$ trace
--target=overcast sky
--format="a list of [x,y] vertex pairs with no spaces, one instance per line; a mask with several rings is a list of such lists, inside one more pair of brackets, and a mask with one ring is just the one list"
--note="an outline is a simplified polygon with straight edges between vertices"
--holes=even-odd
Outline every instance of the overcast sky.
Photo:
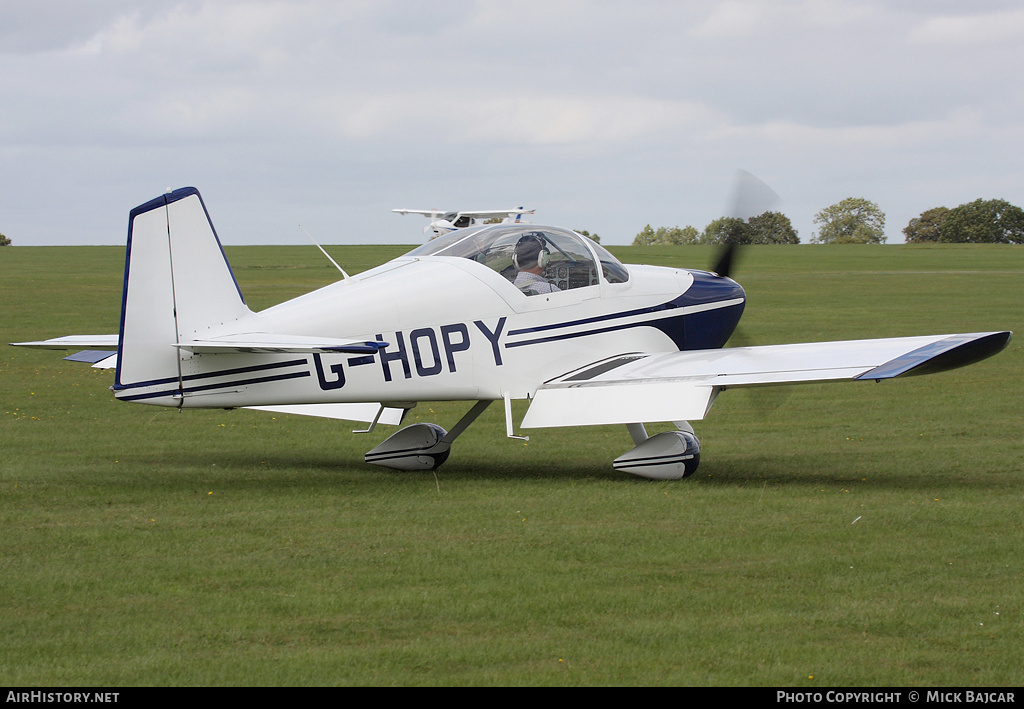
[[124,0],[0,0],[0,230],[18,245],[124,243],[129,209],[173,187],[198,186],[224,243],[308,243],[299,225],[323,243],[418,243],[425,218],[392,214],[391,208],[487,209],[523,206],[537,210],[535,221],[597,232],[607,244],[628,244],[645,225],[702,227],[725,212],[735,172],[744,168],[774,187],[803,242],[811,240],[814,213],[848,196],[872,199],[886,214],[889,243],[901,242],[907,220],[930,208],[998,197],[1024,206],[1024,7],[1016,0],[714,0],[539,0],[136,2]]

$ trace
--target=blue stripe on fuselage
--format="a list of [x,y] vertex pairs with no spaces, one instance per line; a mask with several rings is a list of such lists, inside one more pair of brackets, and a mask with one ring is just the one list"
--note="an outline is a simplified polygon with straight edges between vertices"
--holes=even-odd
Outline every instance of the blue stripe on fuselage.
[[744,308],[745,293],[740,285],[733,280],[702,271],[691,271],[694,281],[688,290],[670,301],[658,305],[610,314],[510,331],[509,336],[544,332],[576,326],[609,322],[625,318],[663,313],[669,310],[739,300],[736,304],[683,315],[655,318],[638,322],[614,325],[578,332],[547,336],[505,344],[509,348],[550,342],[639,327],[653,327],[665,333],[680,350],[712,349],[724,346],[738,323]]
[[[286,361],[192,374],[181,377],[181,382],[193,382],[211,378],[270,371],[295,366],[307,366],[309,361],[305,358]],[[116,384],[111,388],[116,394],[127,390],[161,386],[173,385],[173,388],[143,394],[118,396],[121,401],[132,401],[178,395],[182,392],[178,389],[179,380],[176,376],[156,380],[137,382],[126,385]],[[309,370],[301,372],[232,380],[227,382],[199,386],[185,387],[184,392],[189,393],[220,388],[311,376]]]

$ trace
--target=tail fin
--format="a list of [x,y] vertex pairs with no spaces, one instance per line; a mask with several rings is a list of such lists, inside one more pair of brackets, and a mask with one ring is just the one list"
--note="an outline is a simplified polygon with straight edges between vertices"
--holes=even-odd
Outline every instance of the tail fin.
[[253,315],[245,303],[200,195],[196,188],[186,187],[163,195],[132,210],[130,215],[115,391],[118,398],[129,400],[149,399],[147,403],[177,405],[181,402],[182,357],[186,356],[174,344],[234,329],[230,325]]

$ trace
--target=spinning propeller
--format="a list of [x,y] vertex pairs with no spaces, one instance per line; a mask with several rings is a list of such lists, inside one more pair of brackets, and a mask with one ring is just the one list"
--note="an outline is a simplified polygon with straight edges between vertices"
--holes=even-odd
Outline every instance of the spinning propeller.
[[[771,210],[781,200],[778,194],[762,181],[747,171],[739,170],[735,179],[727,216],[749,222],[751,218]],[[719,252],[712,271],[724,277],[731,277],[732,269],[737,257],[737,248],[739,244],[731,238]]]
[[[769,211],[781,201],[780,196],[765,183],[747,171],[739,170],[735,179],[731,196],[728,216],[748,222],[751,218]],[[738,256],[741,245],[735,239],[730,239],[721,248],[712,267],[713,272],[724,277],[732,277],[733,269],[739,260]],[[771,411],[779,407],[787,396],[782,390],[774,388],[770,390],[753,388],[746,391],[755,407],[763,412]],[[741,347],[753,346],[755,344],[741,324],[736,327],[726,346]]]

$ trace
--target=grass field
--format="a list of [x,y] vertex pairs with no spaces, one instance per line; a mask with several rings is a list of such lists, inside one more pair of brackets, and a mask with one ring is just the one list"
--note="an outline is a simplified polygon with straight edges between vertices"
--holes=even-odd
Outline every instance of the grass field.
[[[1018,337],[994,359],[955,372],[888,382],[790,387],[779,397],[727,391],[696,429],[703,445],[701,470],[687,481],[650,482],[614,473],[609,462],[632,445],[624,426],[532,431],[529,444],[505,439],[501,407],[492,407],[457,443],[447,464],[436,473],[393,473],[363,465],[361,455],[395,429],[357,437],[344,422],[239,411],[185,412],[121,404],[108,391],[112,375],[62,361],[58,353],[3,347],[0,356],[0,680],[8,685],[715,685],[852,686],[1020,685],[1024,639],[1024,304],[1024,247],[801,246],[749,248],[736,272],[749,297],[742,327],[749,342],[761,343],[1014,329]],[[117,331],[124,249],[110,247],[0,248],[0,331],[4,342]],[[257,310],[334,280],[334,270],[312,247],[234,247],[227,250],[248,303]],[[700,247],[612,248],[624,261],[707,267],[713,255]],[[330,247],[332,254],[350,273],[402,253],[398,247]],[[468,405],[423,403],[410,416],[451,427]]]

